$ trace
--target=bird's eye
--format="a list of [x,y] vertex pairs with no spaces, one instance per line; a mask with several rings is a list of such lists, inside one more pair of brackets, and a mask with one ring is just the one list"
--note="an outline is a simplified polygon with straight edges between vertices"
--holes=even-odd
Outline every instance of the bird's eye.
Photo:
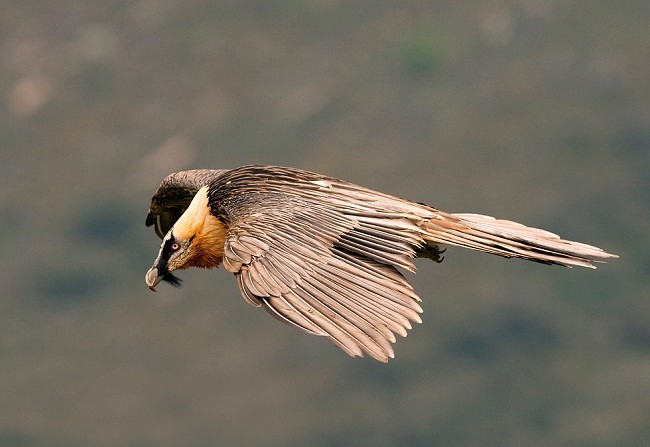
[[172,242],[171,249],[174,251],[178,250],[180,247],[179,243],[175,242],[173,244]]

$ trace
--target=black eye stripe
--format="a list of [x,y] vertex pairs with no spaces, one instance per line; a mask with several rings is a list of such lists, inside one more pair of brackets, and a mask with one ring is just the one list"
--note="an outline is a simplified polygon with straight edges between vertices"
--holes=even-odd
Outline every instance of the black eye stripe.
[[163,274],[168,273],[168,269],[167,265],[175,252],[179,251],[183,246],[189,245],[189,244],[193,238],[191,238],[189,242],[185,243],[176,239],[171,231],[162,242],[159,263],[158,265],[159,273]]
[[180,248],[180,244],[172,237],[171,238],[165,241],[162,248],[162,259],[166,262],[167,262],[172,254]]

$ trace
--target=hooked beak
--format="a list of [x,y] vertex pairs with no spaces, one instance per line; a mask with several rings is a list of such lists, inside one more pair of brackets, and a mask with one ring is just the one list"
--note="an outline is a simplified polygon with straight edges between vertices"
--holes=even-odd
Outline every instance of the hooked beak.
[[150,290],[155,292],[155,286],[163,279],[163,275],[160,275],[157,267],[153,266],[147,272],[145,277],[145,281],[148,286]]
[[157,261],[147,272],[145,276],[145,281],[150,290],[156,292],[155,288],[160,281],[164,281],[175,287],[180,287],[181,283],[181,279],[177,277],[167,270],[167,269],[164,265],[161,269]]

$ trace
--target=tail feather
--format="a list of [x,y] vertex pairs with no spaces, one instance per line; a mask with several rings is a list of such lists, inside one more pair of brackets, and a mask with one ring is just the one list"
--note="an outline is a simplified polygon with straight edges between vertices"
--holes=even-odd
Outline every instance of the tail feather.
[[529,227],[512,221],[496,219],[489,216],[474,214],[448,214],[429,220],[425,226],[428,234],[427,240],[435,244],[449,244],[490,253],[509,258],[513,257],[520,258],[542,263],[563,265],[568,267],[579,266],[590,268],[596,268],[594,263],[601,262],[608,258],[615,258],[619,256],[608,253],[597,247],[578,242],[561,239],[558,235],[545,230]]

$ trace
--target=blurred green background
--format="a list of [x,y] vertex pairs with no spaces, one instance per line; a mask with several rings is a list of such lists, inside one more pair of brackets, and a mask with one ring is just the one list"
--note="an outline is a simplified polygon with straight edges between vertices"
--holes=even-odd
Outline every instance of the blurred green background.
[[[0,10],[0,446],[332,446],[336,445],[411,446],[642,446],[650,436],[650,3],[644,0],[393,1],[91,1],[4,1]],[[622,255],[596,271],[550,267],[451,248],[444,263],[418,262],[419,274],[410,278],[423,299],[424,321],[396,344],[397,358],[385,366],[368,359],[351,359],[326,342],[281,324],[244,304],[231,275],[224,271],[183,271],[184,288],[161,287],[154,295],[144,285],[144,275],[158,252],[159,239],[143,225],[151,195],[165,174],[190,167],[233,167],[253,163],[289,165],[320,172],[456,212],[477,212],[521,221]]]

